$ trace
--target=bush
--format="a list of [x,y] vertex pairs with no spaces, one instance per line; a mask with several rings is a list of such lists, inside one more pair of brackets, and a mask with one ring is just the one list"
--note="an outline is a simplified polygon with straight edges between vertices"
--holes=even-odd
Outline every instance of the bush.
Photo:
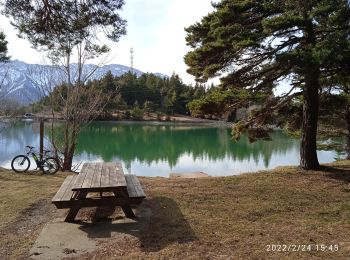
[[131,116],[131,118],[134,120],[142,120],[143,118],[143,111],[139,108],[136,106],[132,109]]
[[125,120],[126,119],[130,119],[131,117],[131,115],[130,111],[127,110],[124,115]]
[[149,101],[145,101],[144,105],[143,103],[143,108],[146,113],[150,113],[154,111],[155,110],[155,106],[153,102]]

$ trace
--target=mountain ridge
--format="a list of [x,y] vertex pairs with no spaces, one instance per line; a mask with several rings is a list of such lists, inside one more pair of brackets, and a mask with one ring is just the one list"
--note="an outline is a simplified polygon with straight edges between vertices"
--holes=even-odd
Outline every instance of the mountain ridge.
[[[44,84],[46,89],[48,88],[53,88],[63,82],[64,72],[60,66],[36,64],[27,63],[19,60],[13,60],[6,63],[0,63],[0,96],[2,99],[11,100],[21,105],[26,105],[37,101],[46,94],[42,91]],[[131,71],[131,68],[127,66],[119,64],[107,64],[99,67],[93,64],[85,64],[83,70],[83,76],[88,75],[92,70],[96,69],[96,70],[89,79],[100,79],[110,70],[114,76],[120,76]],[[132,70],[138,77],[146,73],[142,71],[134,68]],[[77,64],[72,64],[71,72],[73,76],[76,71]],[[167,75],[159,73],[152,73],[155,75],[161,77],[168,77]]]

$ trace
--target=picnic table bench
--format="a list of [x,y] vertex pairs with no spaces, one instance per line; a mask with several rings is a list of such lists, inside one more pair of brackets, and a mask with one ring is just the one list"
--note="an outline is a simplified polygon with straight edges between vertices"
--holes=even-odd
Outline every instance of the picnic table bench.
[[[67,222],[73,222],[80,208],[87,207],[114,206],[120,206],[127,217],[134,218],[135,216],[131,208],[132,205],[140,204],[145,197],[145,194],[138,179],[135,175],[128,174],[124,175],[121,164],[119,163],[85,163],[82,168],[79,174],[75,176],[68,176],[65,180],[52,200],[52,203],[59,209],[69,208],[70,209],[65,220]],[[87,196],[97,192],[100,196]],[[108,193],[107,195],[103,193]]]

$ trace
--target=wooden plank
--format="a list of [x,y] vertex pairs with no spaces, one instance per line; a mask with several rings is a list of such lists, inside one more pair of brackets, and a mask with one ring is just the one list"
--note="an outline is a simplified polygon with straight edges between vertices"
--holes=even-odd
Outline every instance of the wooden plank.
[[135,189],[137,193],[137,197],[145,197],[145,195],[141,186],[136,176],[134,176],[132,180],[134,184]]
[[94,176],[96,165],[96,163],[94,163],[90,165],[92,166],[90,167],[89,167],[86,173],[86,176],[82,185],[81,188],[85,189],[90,188],[91,188],[92,181]]
[[109,174],[109,186],[118,187],[118,181],[117,170],[115,166],[116,165],[110,164],[108,164],[109,172],[110,176]]
[[137,197],[145,197],[145,194],[141,185],[136,175],[132,175],[132,178],[131,178],[135,188],[137,195]]
[[58,201],[54,203],[55,205],[58,209],[71,208],[95,207],[106,206],[122,206],[134,203],[134,204],[138,204],[137,203],[131,202],[126,198],[117,198],[114,196],[105,196],[101,198],[96,197],[94,198],[82,198],[78,200],[64,201]]
[[104,167],[102,172],[101,173],[101,183],[100,187],[102,188],[105,187],[109,187],[109,179],[110,171],[109,167]]
[[[124,187],[91,187],[87,188],[83,188],[77,189],[77,191],[81,191],[94,192],[111,192],[115,189],[122,188]],[[126,188],[125,186],[124,188]]]
[[119,162],[107,162],[103,163],[103,164],[109,167],[115,167],[119,169],[122,169],[122,164]]
[[128,195],[130,198],[133,197],[137,197],[137,194],[135,188],[131,179],[132,179],[132,175],[128,174],[126,174],[125,177],[127,184],[127,189]]
[[79,174],[78,175],[72,188],[74,190],[81,188],[82,185],[85,179],[88,168],[92,166],[91,165],[90,163],[84,163]]
[[[112,191],[113,188],[120,187],[127,187],[126,182],[121,165],[120,163],[116,163],[88,163],[84,164],[85,167],[83,173],[76,182],[73,188],[74,191],[84,190],[95,191],[99,188],[103,189],[105,191]],[[107,189],[110,188],[110,190]]]
[[123,171],[122,167],[118,167],[116,168],[117,172],[118,185],[121,186],[125,186],[125,187],[127,186],[124,172]]
[[72,189],[73,186],[75,182],[75,180],[76,176],[70,183],[61,199],[61,201],[68,201],[72,199],[74,192]]
[[86,198],[77,200],[65,201],[58,201],[52,202],[56,207],[58,209],[77,208],[90,207],[111,206],[136,205],[142,203],[142,199],[138,198],[131,198],[129,199],[117,197],[119,198],[114,197],[107,197],[105,196],[101,198]]
[[52,202],[59,201],[61,201],[61,199],[65,193],[71,186],[72,180],[73,182],[76,176],[67,176],[61,186],[58,191],[55,195],[52,200]]
[[134,197],[141,197],[142,195],[140,194],[140,190],[138,185],[139,183],[137,178],[136,175],[130,175],[130,181],[131,181],[136,193],[136,196]]
[[138,197],[146,197],[146,196],[140,182],[139,181],[136,175],[134,175],[135,177],[133,178],[133,182],[135,186],[138,193]]
[[101,178],[102,172],[104,169],[104,165],[100,163],[96,164],[95,170],[93,174],[93,180],[92,178],[91,188],[100,188],[101,186]]
[[110,165],[109,163],[110,175],[110,184],[111,186],[120,187],[125,187],[127,186],[124,174],[122,168],[120,164],[119,165],[115,163],[111,163]]
[[127,186],[124,173],[123,171],[122,164],[120,163],[115,163],[114,167],[116,168],[118,176],[118,181],[120,186],[125,186],[125,187]]
[[144,198],[145,196],[145,194],[139,181],[136,175],[134,175],[127,174],[125,177],[127,181],[127,187],[129,195],[129,197],[134,198]]

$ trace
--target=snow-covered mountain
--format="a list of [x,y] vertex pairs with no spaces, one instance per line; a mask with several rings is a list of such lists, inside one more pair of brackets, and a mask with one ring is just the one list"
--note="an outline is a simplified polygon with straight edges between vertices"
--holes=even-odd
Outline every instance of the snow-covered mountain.
[[[2,98],[14,100],[23,105],[37,101],[49,91],[52,88],[62,83],[62,79],[66,79],[64,72],[59,66],[33,64],[29,64],[18,60],[15,60],[8,63],[0,63],[0,97]],[[130,71],[130,67],[117,64],[111,64],[96,68],[96,65],[86,64],[83,69],[83,75],[85,76],[90,75],[91,71],[95,71],[89,79],[100,79],[110,70],[114,76],[119,76]],[[73,63],[71,71],[72,77],[74,77],[78,67]],[[133,68],[133,72],[138,76],[142,75],[144,72]],[[167,77],[165,74],[155,73],[154,74],[161,77]]]

